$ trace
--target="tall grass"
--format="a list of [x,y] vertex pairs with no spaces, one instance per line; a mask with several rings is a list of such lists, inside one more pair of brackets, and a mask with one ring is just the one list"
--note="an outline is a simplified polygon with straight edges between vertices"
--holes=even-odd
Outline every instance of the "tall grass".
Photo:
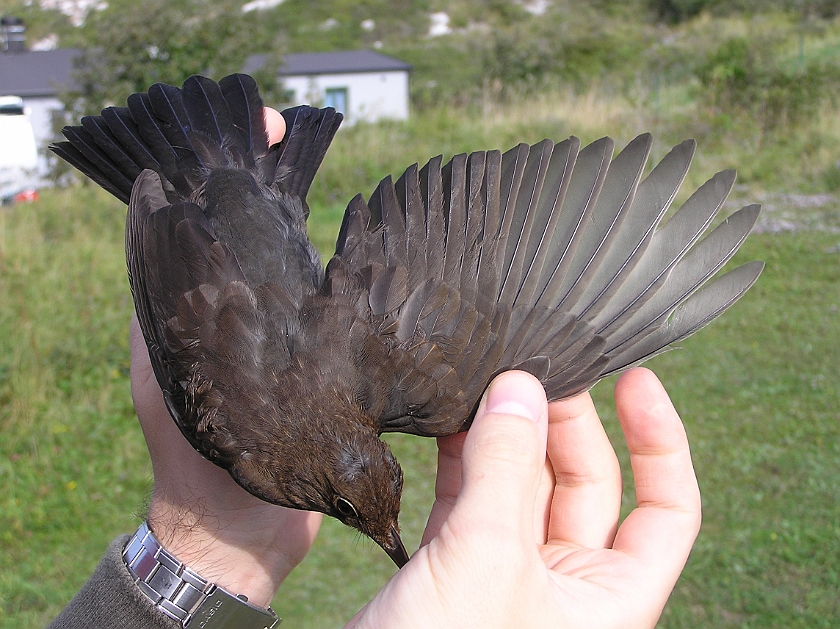
[[[131,309],[121,249],[122,209],[96,190],[86,189],[47,195],[37,204],[3,208],[0,226],[0,461],[0,624],[4,626],[40,626],[51,615],[57,601],[63,601],[101,551],[102,535],[109,536],[129,529],[149,482],[149,466],[141,435],[137,432],[129,394],[127,326]],[[82,572],[76,577],[78,560]]]
[[[339,221],[349,196],[359,192],[369,195],[382,177],[399,174],[411,163],[423,164],[433,155],[443,154],[447,158],[457,153],[495,148],[507,149],[521,142],[534,143],[548,137],[556,142],[574,134],[585,144],[605,135],[611,136],[620,149],[639,133],[650,132],[654,135],[651,165],[663,157],[673,146],[687,138],[697,139],[698,149],[682,191],[682,198],[720,169],[736,168],[740,190],[759,192],[819,192],[840,189],[840,121],[837,108],[826,102],[807,124],[794,128],[781,126],[769,136],[751,116],[733,116],[725,121],[694,98],[697,85],[673,86],[638,101],[615,94],[609,86],[594,83],[588,91],[558,90],[501,102],[490,99],[457,109],[442,105],[423,109],[405,123],[360,124],[339,130],[338,138],[327,156],[311,194],[313,202],[329,209],[330,223]],[[331,250],[333,232],[323,235],[323,251]],[[316,241],[322,233],[314,232]]]
[[[840,347],[840,211],[835,199],[814,210],[786,203],[780,193],[828,191],[826,175],[839,157],[837,111],[828,111],[799,133],[758,146],[748,120],[728,131],[716,126],[682,93],[660,101],[658,110],[605,95],[596,88],[586,94],[555,93],[508,104],[485,102],[463,109],[429,108],[404,124],[358,125],[340,132],[312,189],[310,230],[322,253],[330,252],[345,203],[356,192],[370,193],[380,178],[430,156],[577,135],[586,142],[608,133],[622,144],[644,129],[656,131],[655,157],[686,136],[698,135],[700,149],[682,197],[718,170],[736,165],[742,169],[740,197],[770,197],[789,232],[752,235],[738,259],[764,259],[769,265],[756,287],[719,321],[651,364],[665,382],[686,422],[704,498],[705,516],[700,538],[661,622],[662,627],[836,627],[840,621],[840,573],[835,565],[840,553],[840,392],[835,385]],[[45,193],[38,203],[0,209],[0,623],[13,629],[45,626],[82,584],[111,539],[136,527],[150,488],[150,466],[129,396],[127,328],[132,306],[125,276],[122,246],[124,207],[97,189],[84,187]],[[274,605],[290,627],[338,627],[378,590],[394,570],[384,552],[335,522],[327,520],[306,562],[284,583]],[[434,441],[397,435],[390,438],[407,476],[402,521],[409,546],[417,544],[431,502],[434,474]],[[594,396],[623,461],[627,458],[611,406],[611,381],[596,386]],[[633,503],[632,482],[626,477],[625,513]]]

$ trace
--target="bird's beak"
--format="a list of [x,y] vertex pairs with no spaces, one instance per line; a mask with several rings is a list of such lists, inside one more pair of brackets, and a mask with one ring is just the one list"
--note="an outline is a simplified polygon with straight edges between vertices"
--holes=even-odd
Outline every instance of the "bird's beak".
[[409,556],[402,542],[396,527],[391,526],[387,542],[381,546],[398,567],[401,568],[409,561]]

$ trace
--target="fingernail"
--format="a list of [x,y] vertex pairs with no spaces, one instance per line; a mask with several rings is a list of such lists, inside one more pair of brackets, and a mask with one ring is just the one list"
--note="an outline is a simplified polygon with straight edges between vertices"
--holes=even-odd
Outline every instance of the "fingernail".
[[535,382],[531,379],[524,376],[508,375],[493,381],[488,389],[485,408],[487,412],[520,416],[536,422],[539,417],[543,402],[544,392],[536,390]]

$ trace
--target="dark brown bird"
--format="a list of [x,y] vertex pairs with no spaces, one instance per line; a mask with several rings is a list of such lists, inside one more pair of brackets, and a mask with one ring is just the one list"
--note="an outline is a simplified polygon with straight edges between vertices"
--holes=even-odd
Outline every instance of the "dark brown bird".
[[467,430],[486,386],[495,375],[507,369],[524,369],[540,379],[552,401],[589,389],[598,379],[639,363],[699,329],[737,300],[758,277],[763,264],[751,262],[708,282],[740,246],[758,216],[759,206],[748,206],[730,216],[701,241],[734,183],[734,171],[720,172],[698,190],[663,226],[658,227],[687,171],[696,144],[689,140],[674,148],[644,180],[642,176],[652,137],[640,135],[612,160],[614,143],[606,137],[582,149],[577,138],[457,156],[444,165],[438,156],[420,169],[414,164],[395,182],[386,177],[366,203],[360,195],[351,200],[326,272],[305,231],[307,190],[343,117],[332,109],[298,107],[283,112],[289,132],[281,143],[269,147],[257,85],[246,75],[231,75],[218,83],[191,76],[180,89],[160,83],[129,98],[127,108],[111,107],[64,130],[67,140],[51,148],[129,206],[126,231],[127,261],[136,310],[168,408],[186,438],[205,457],[224,468],[248,491],[270,503],[326,513],[370,536],[401,566],[409,559],[397,531],[403,473],[380,434],[393,430],[430,437]]

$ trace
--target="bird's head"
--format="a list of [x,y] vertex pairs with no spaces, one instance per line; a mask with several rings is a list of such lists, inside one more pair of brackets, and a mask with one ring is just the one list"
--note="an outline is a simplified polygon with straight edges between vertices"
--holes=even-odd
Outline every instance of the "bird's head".
[[327,505],[325,512],[361,532],[380,545],[399,567],[405,565],[409,558],[399,535],[398,519],[403,482],[402,471],[387,445],[373,435],[371,439],[361,439],[339,445],[335,465],[330,468],[326,484],[325,501]]
[[264,500],[287,507],[322,512],[358,530],[381,546],[399,568],[406,564],[409,558],[399,534],[398,520],[403,482],[402,472],[388,445],[381,441],[373,431],[355,424],[346,430],[314,431],[296,443],[295,451],[278,460],[276,453],[248,453],[230,471],[235,480],[250,492]]

